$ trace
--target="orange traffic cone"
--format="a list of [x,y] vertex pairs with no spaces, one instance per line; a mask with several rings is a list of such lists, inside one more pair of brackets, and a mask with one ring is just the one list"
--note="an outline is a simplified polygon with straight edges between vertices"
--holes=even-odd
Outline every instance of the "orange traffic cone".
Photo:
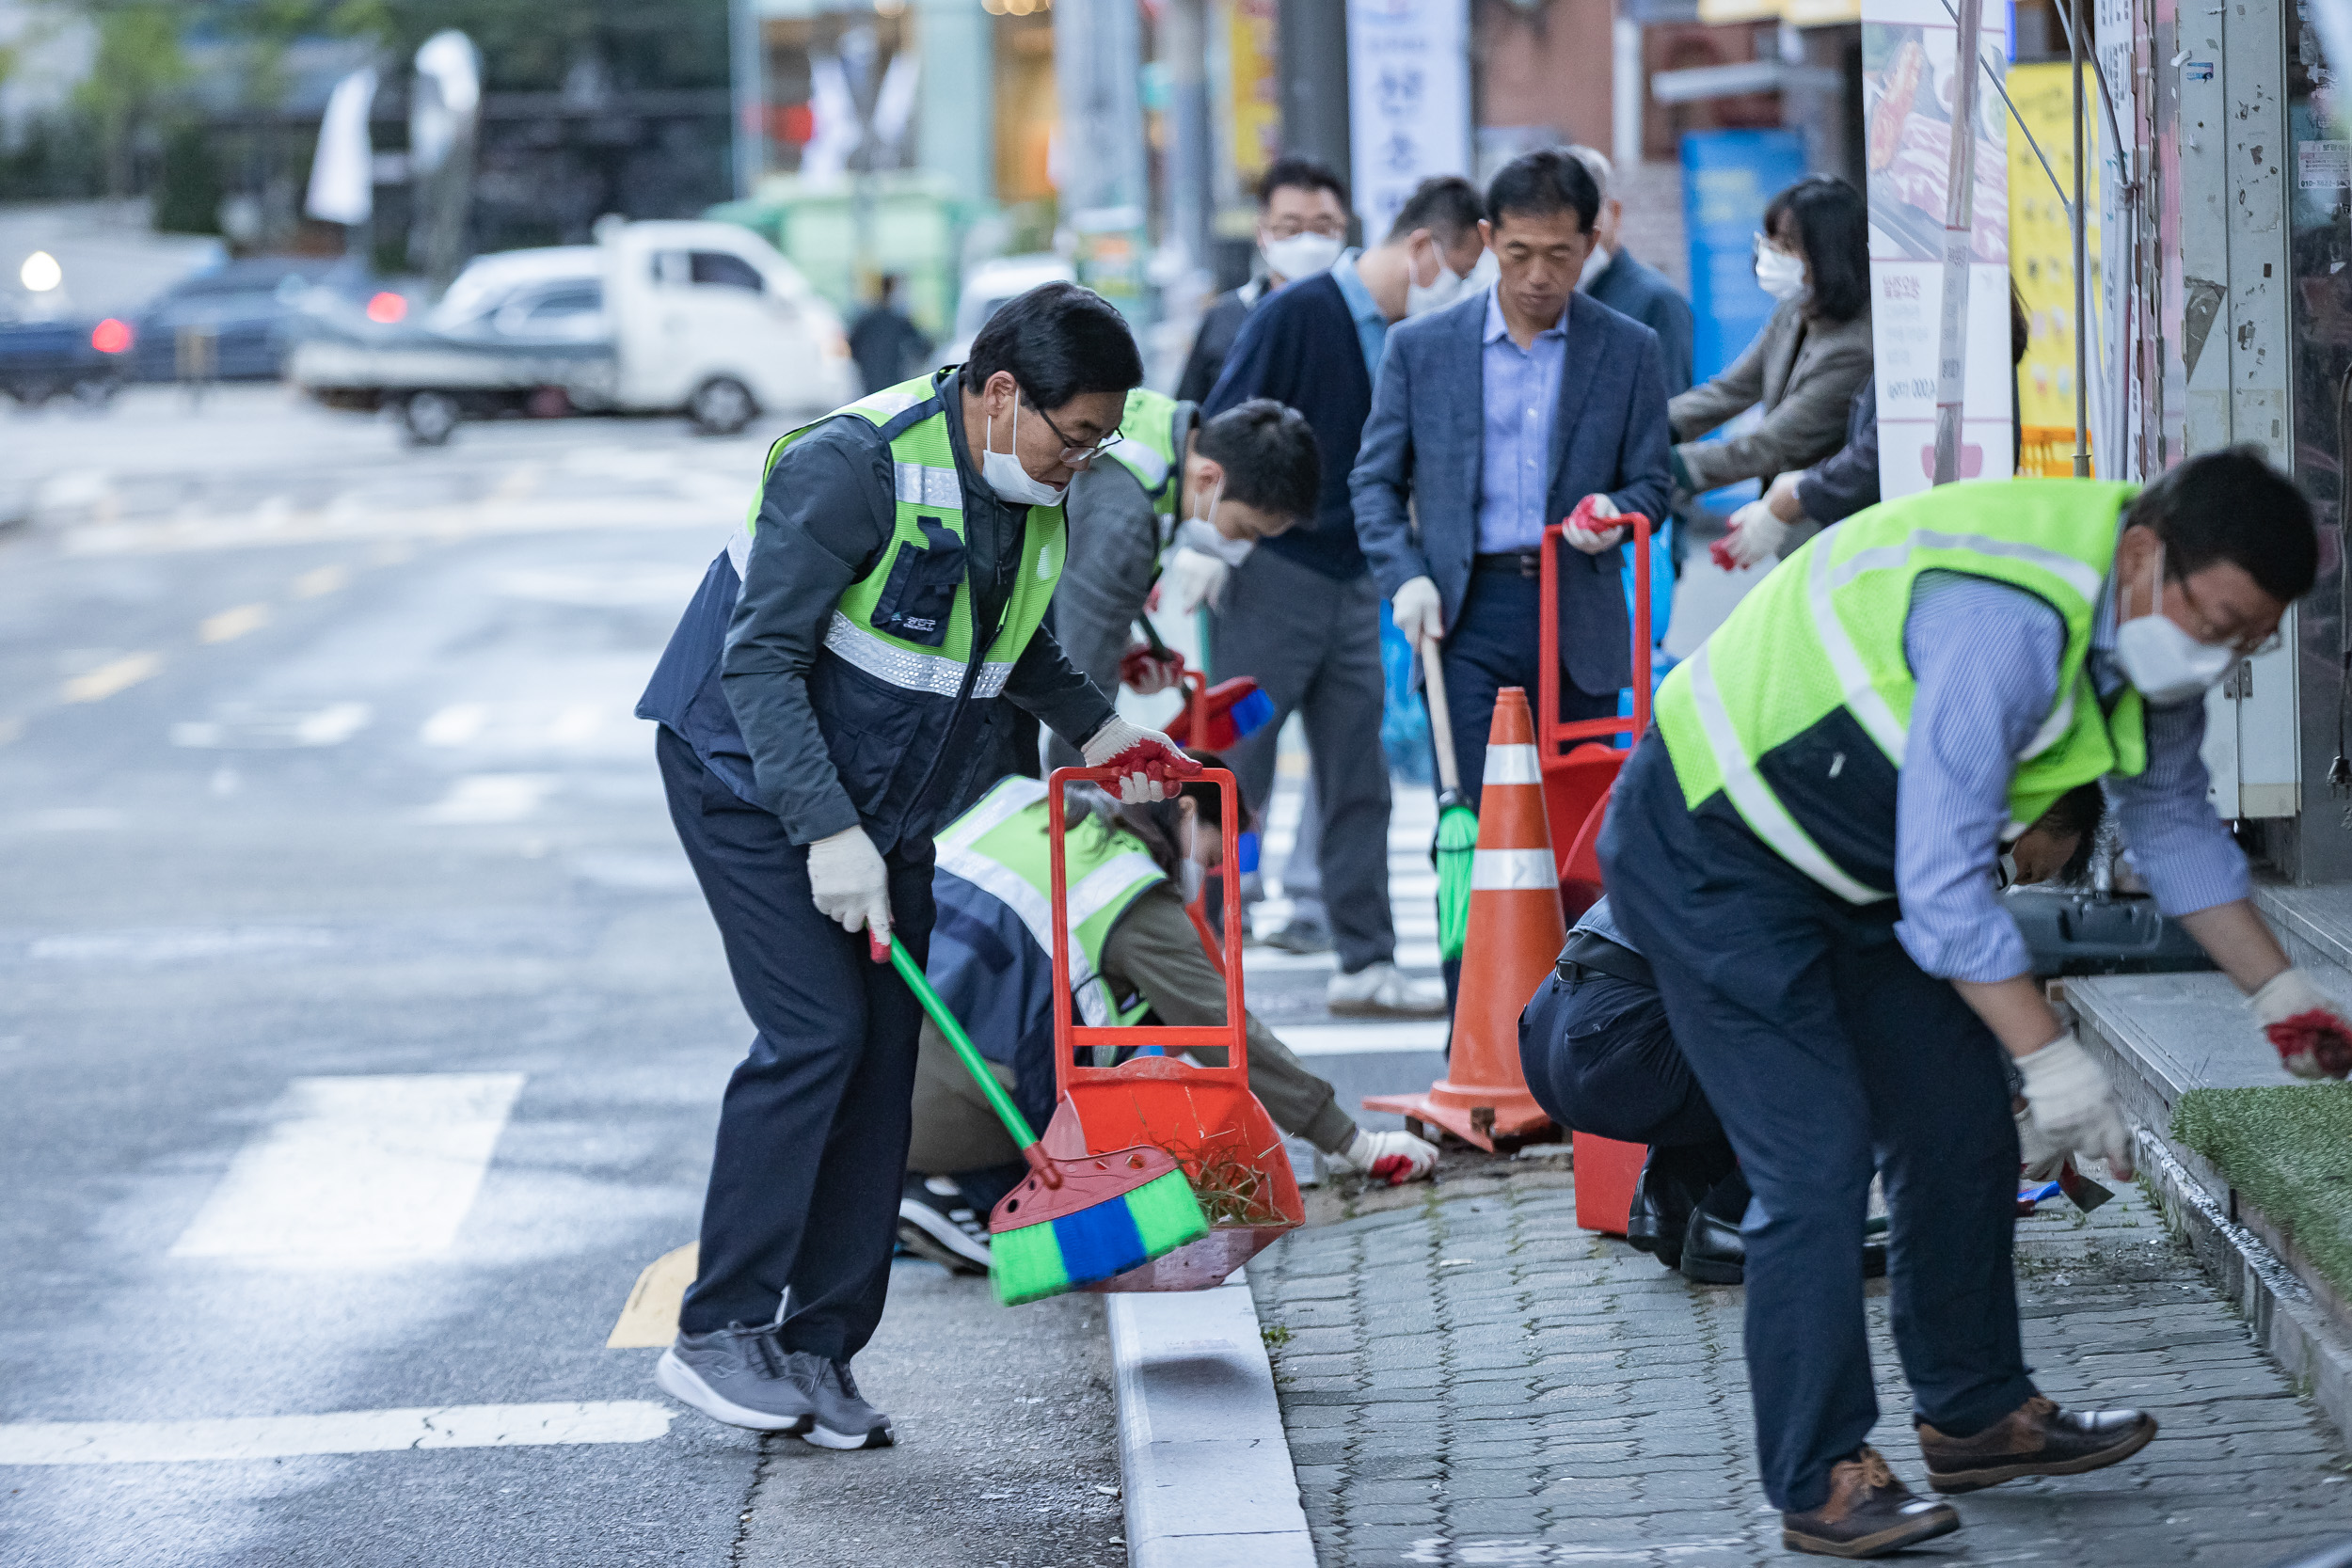
[[1369,1097],[1362,1105],[1442,1128],[1490,1151],[1498,1139],[1525,1136],[1551,1122],[1527,1087],[1519,1064],[1518,1024],[1520,1012],[1551,970],[1565,934],[1528,699],[1522,688],[1504,688],[1498,695],[1485,764],[1468,926],[1447,1075],[1422,1095]]

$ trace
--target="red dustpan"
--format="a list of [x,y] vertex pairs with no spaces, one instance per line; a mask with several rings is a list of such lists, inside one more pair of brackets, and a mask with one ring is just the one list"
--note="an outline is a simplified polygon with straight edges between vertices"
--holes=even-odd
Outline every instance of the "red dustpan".
[[[1239,878],[1228,875],[1223,882],[1227,1024],[1204,1027],[1082,1025],[1073,1016],[1064,845],[1064,785],[1074,781],[1115,786],[1114,769],[1058,768],[1048,779],[1057,1105],[1041,1143],[1055,1159],[1072,1159],[1148,1145],[1165,1149],[1183,1165],[1211,1223],[1210,1234],[1090,1289],[1103,1291],[1189,1291],[1214,1287],[1282,1233],[1303,1223],[1304,1210],[1279,1132],[1248,1087],[1247,1030],[1244,1019]],[[1225,865],[1238,864],[1238,791],[1232,773],[1211,768],[1198,777],[1220,789]],[[1077,1065],[1103,1046],[1161,1050],[1168,1054],[1136,1054],[1112,1068]],[[1208,1067],[1188,1062],[1173,1053],[1218,1048],[1227,1052],[1227,1066]]]
[[1589,854],[1589,834],[1596,834],[1609,791],[1629,751],[1617,748],[1619,736],[1629,746],[1648,728],[1651,692],[1651,523],[1641,515],[1627,515],[1634,563],[1632,714],[1629,719],[1613,717],[1566,722],[1559,719],[1558,549],[1566,525],[1554,523],[1542,534],[1539,625],[1539,683],[1536,696],[1537,749],[1551,845],[1558,858],[1565,915],[1572,923],[1602,895],[1598,878],[1577,869],[1581,850]]

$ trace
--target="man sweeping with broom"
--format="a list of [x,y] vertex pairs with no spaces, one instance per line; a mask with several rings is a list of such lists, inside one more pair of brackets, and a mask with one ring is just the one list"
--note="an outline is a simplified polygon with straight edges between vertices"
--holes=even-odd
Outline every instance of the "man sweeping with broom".
[[759,1034],[726,1089],[702,1224],[697,1276],[683,1300],[678,1338],[656,1370],[662,1389],[721,1421],[846,1449],[888,1445],[891,1420],[859,1396],[850,1364],[875,1329],[885,1299],[922,1011],[905,981],[871,954],[885,938],[921,961],[932,925],[932,833],[982,758],[1004,697],[1079,744],[1089,766],[1134,762],[1122,797],[1161,800],[1163,766],[1189,767],[1166,738],[1115,718],[1108,700],[1071,666],[1041,622],[1066,554],[1063,489],[1113,439],[1142,365],[1126,324],[1105,301],[1071,284],[1048,284],[1008,304],[987,324],[964,366],[882,390],[778,441],[747,530],[712,563],[636,711],[661,723],[656,747],[674,821],[721,930],[739,993]]

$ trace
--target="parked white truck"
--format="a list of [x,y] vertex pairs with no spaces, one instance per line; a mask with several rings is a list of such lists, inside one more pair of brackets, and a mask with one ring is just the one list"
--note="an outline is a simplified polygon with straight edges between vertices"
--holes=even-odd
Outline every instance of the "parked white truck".
[[362,411],[397,409],[406,439],[421,446],[443,444],[465,419],[571,413],[683,413],[706,432],[732,434],[760,413],[819,413],[848,403],[860,389],[840,320],[793,266],[760,236],[734,225],[701,220],[604,224],[596,244],[497,253],[475,259],[421,320],[382,323],[354,311],[316,323],[288,362],[288,379],[325,405]]

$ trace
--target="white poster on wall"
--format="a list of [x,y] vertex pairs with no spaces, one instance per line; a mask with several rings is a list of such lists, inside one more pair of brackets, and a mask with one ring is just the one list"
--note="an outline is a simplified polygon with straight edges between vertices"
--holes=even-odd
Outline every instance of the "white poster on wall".
[[1468,47],[1468,0],[1347,0],[1351,132],[1351,185],[1367,244],[1378,244],[1414,188],[1431,175],[1469,173],[1471,159]]
[[[1930,488],[1934,471],[1946,226],[1956,71],[1968,67],[1952,16],[1940,0],[1863,0],[1863,55],[1873,323],[1882,492],[1887,499]],[[1964,357],[1958,474],[1963,480],[2008,478],[2013,467],[2005,106],[1988,79],[1978,77]],[[2006,59],[2006,7],[1986,4],[1977,52],[2000,71]]]

